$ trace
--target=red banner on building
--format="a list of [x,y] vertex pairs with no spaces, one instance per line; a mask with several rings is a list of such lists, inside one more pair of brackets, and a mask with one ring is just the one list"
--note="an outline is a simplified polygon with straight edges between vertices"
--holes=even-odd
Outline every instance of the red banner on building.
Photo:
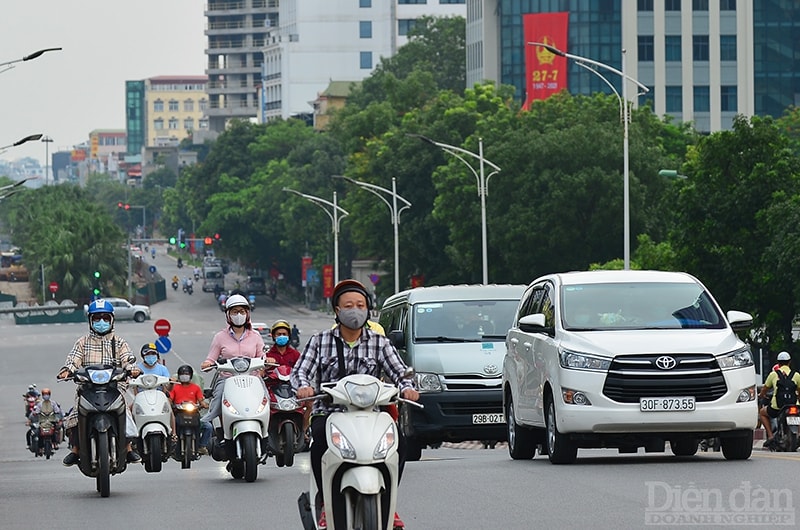
[[307,272],[310,267],[311,269],[312,262],[312,258],[309,256],[303,256],[301,262],[301,278],[303,288],[307,285]]
[[559,56],[549,51],[543,46],[528,45],[529,42],[537,42],[552,46],[567,53],[567,44],[569,12],[556,12],[551,13],[527,14],[523,15],[526,65],[526,99],[523,108],[527,110],[532,101],[546,99],[551,95],[567,88],[567,61],[566,57]]
[[322,266],[323,289],[323,298],[331,298],[333,294],[334,284],[334,272],[333,265],[328,264]]

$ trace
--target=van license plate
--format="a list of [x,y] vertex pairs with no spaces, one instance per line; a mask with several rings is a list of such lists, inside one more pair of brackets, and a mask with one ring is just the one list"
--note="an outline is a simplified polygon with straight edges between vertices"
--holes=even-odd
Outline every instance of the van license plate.
[[502,413],[495,413],[487,414],[472,414],[472,424],[500,424],[505,423],[504,414]]
[[788,425],[800,425],[800,416],[786,416],[786,421]]
[[647,398],[640,398],[640,410],[644,412],[679,411],[695,411],[695,399],[692,395],[687,397],[669,397]]

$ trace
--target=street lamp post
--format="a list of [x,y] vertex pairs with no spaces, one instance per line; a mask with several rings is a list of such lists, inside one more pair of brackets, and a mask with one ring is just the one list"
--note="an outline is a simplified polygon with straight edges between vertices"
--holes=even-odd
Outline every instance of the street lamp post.
[[39,50],[23,57],[19,59],[14,60],[0,63],[0,74],[13,68],[14,68],[16,63],[29,61],[35,59],[39,57],[45,53],[51,51],[59,51],[63,49],[60,47],[56,48],[48,48]]
[[[479,153],[475,153],[459,147],[435,141],[422,135],[416,134],[411,135],[438,147],[457,158],[467,166],[476,178],[481,205],[481,224],[482,246],[482,281],[484,285],[488,284],[488,255],[487,232],[486,205],[486,197],[488,194],[488,182],[491,177],[502,170],[500,167],[484,158],[483,149],[483,140],[479,137]],[[464,156],[469,156],[478,160],[479,164],[479,171],[475,169]],[[484,167],[486,164],[494,170],[486,176]]]
[[36,141],[42,138],[43,134],[33,134],[25,137],[11,144],[3,146],[0,146],[0,155],[4,152],[9,148],[18,146],[30,141]]
[[[26,182],[36,177],[29,177],[16,182],[16,183],[0,187],[0,200],[7,198],[13,195],[19,191],[19,187],[23,185]],[[5,192],[8,190],[6,194]]]
[[[338,239],[340,221],[350,213],[337,205],[337,193],[333,191],[333,202],[314,196],[302,193],[296,190],[285,187],[281,191],[293,193],[315,204],[325,212],[331,220],[332,224],[332,229],[334,236],[334,284],[338,283],[339,279]],[[328,207],[332,208],[329,211]]]
[[[647,93],[649,89],[637,80],[625,74],[626,58],[626,50],[622,48],[622,70],[618,70],[606,64],[580,56],[564,52],[546,43],[534,42],[527,42],[528,45],[542,47],[556,55],[570,59],[599,77],[610,87],[619,100],[622,113],[623,127],[623,195],[624,255],[624,270],[630,270],[630,224],[629,183],[629,126],[630,112],[628,107],[627,88],[628,83],[625,81],[630,81],[637,85],[642,91],[639,95]],[[622,95],[620,95],[607,78],[592,66],[600,68],[618,75],[622,78]]]
[[[389,208],[394,231],[394,251],[395,265],[394,269],[395,293],[398,293],[400,289],[399,272],[399,237],[398,228],[400,215],[402,211],[411,207],[411,203],[396,193],[396,178],[392,176],[392,189],[390,190],[373,184],[360,181],[344,176],[337,175],[332,177],[345,180],[358,186],[378,196]],[[387,193],[392,196],[392,204],[379,192]],[[404,205],[398,210],[397,200],[403,201]]]
[[45,174],[44,176],[45,180],[44,185],[46,186],[48,185],[49,165],[49,144],[53,142],[52,138],[48,136],[41,137],[41,142],[44,142],[46,147],[45,170]]

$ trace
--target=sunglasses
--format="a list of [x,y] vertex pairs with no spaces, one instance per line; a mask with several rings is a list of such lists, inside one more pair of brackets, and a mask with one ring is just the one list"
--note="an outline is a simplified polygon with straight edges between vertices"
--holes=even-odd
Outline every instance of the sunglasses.
[[97,314],[91,316],[91,320],[96,322],[97,321],[103,320],[107,322],[111,322],[112,318],[112,316],[108,314]]

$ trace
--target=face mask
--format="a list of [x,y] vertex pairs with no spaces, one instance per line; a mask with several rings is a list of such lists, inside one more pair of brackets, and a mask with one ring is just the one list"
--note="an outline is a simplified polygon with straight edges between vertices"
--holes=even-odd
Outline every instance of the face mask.
[[358,329],[364,326],[368,317],[368,313],[366,309],[351,308],[349,309],[340,309],[338,317],[341,324],[351,329]]
[[93,330],[97,333],[101,335],[109,332],[111,328],[111,323],[104,320],[97,321],[93,321],[91,325]]
[[190,382],[191,378],[192,377],[187,374],[180,374],[178,378],[181,383],[186,383]]
[[239,313],[240,314],[234,314],[230,316],[231,323],[235,326],[242,326],[246,323],[247,317],[247,316],[248,315]]
[[144,358],[144,362],[148,365],[152,366],[153,365],[157,362],[158,357],[155,355],[145,355]]
[[49,395],[44,395],[42,396],[43,400],[48,401],[50,400],[51,396]]
[[275,342],[277,345],[282,347],[287,345],[289,341],[289,337],[287,336],[279,336],[275,338]]

